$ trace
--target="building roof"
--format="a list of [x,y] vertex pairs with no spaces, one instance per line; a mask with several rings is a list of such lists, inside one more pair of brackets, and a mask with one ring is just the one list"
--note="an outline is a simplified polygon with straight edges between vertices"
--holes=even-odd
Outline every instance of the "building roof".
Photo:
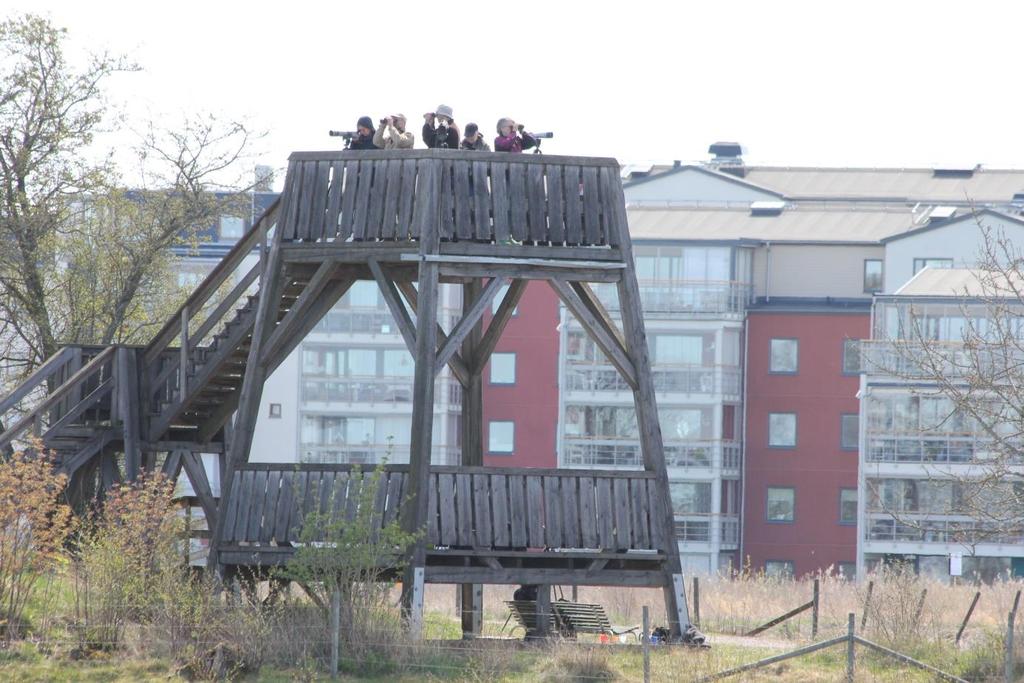
[[[1016,298],[1013,293],[1014,289],[1020,290],[1024,285],[1024,276],[1012,273],[1009,277],[997,271],[988,271],[980,269],[956,268],[949,269],[926,267],[895,292],[893,296],[938,297],[964,298],[963,296],[981,298]],[[1013,288],[1007,286],[1012,280],[1014,284]]]
[[677,165],[653,164],[643,169],[646,173],[641,177],[627,181],[626,186],[647,182],[663,175],[686,169],[700,168],[713,175],[763,191],[778,193],[791,200],[886,201],[894,202],[1007,204],[1014,200],[1014,194],[1024,193],[1024,169],[993,169],[978,167],[970,169],[801,167],[771,166],[744,166],[742,177],[697,164],[683,164]]
[[983,209],[953,215],[948,219],[936,221],[934,219],[923,226],[912,231],[903,232],[883,238],[882,243],[898,240],[925,232],[946,227],[965,221],[973,222],[981,226],[986,226],[985,217],[989,216],[1020,225],[1024,225],[1024,218],[989,209]]
[[759,241],[807,243],[879,244],[883,238],[913,229],[913,217],[909,209],[880,207],[866,208],[845,207],[831,208],[812,207],[806,208],[798,206],[787,206],[779,215],[753,216],[749,208],[731,208],[681,207],[667,208],[629,207],[627,211],[631,237],[635,240]]

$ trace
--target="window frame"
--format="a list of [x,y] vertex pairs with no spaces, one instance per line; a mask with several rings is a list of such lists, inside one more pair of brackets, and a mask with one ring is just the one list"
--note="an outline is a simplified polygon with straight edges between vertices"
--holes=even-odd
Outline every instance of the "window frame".
[[[514,455],[515,451],[515,420],[488,420],[488,439],[487,446],[489,455],[504,456]],[[495,450],[492,448],[493,438],[493,427],[497,424],[508,424],[512,426],[510,450]]]
[[[489,360],[488,381],[490,385],[499,386],[515,386],[517,378],[517,353],[510,351],[508,352],[493,352]],[[494,376],[494,371],[495,367],[494,360],[498,356],[512,356],[512,366],[511,381],[495,381]]]
[[270,402],[268,410],[268,419],[283,419],[283,407],[281,403]]
[[[799,374],[800,361],[799,360],[799,338],[787,337],[773,337],[769,339],[769,354],[768,373],[771,375],[795,375]],[[773,354],[773,346],[775,342],[792,342],[796,345],[795,362],[795,368],[792,370],[776,370],[772,368]]]
[[[860,442],[859,439],[860,425],[859,423],[860,413],[840,413],[840,449],[846,451],[859,451]],[[853,417],[857,419],[857,434],[856,443],[851,446],[844,443],[844,422],[848,417]]]
[[[875,294],[884,291],[884,275],[885,271],[884,264],[884,259],[864,259],[862,277],[863,293],[870,294]],[[870,289],[868,286],[868,273],[867,271],[869,263],[878,263],[881,267],[879,274],[880,282],[877,289]]]
[[[858,514],[857,511],[857,505],[859,505],[857,498],[858,488],[840,487],[838,501],[839,507],[838,524],[842,526],[856,526]],[[853,519],[849,521],[843,519],[843,492],[853,492],[854,496],[854,501],[855,506]]]
[[[796,576],[795,571],[795,561],[791,560],[771,559],[766,559],[764,567],[765,576],[769,578],[775,578],[791,580],[795,580]],[[768,567],[769,563],[784,565],[788,565],[789,570],[788,575],[769,574]]]
[[[864,340],[860,338],[845,338],[842,340],[841,353],[841,374],[845,376],[858,376],[864,372],[863,368],[862,355],[860,352],[860,345]],[[847,370],[847,345],[852,342],[855,344],[857,349],[856,354],[858,362],[857,365],[858,368],[856,372]]]
[[954,259],[951,257],[914,257],[912,264],[912,275],[916,275],[926,267],[930,267],[930,266],[923,264],[919,267],[918,262],[937,261],[943,261],[949,263],[948,269],[952,269],[954,266]]
[[[770,485],[766,487],[765,500],[765,522],[769,524],[785,524],[790,525],[796,523],[796,487],[792,486],[772,486]],[[770,494],[772,490],[787,490],[792,492],[791,518],[787,520],[779,519],[771,519],[769,512]]]
[[[786,411],[782,412],[769,412],[767,422],[767,447],[771,449],[792,450],[796,448],[798,444],[798,419],[796,411]],[[772,444],[772,415],[793,415],[793,440],[792,444],[788,444],[782,445]]]

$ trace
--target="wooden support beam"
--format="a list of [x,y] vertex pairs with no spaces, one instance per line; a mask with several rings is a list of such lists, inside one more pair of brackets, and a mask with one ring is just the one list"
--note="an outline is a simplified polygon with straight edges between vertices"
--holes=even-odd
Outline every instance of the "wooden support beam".
[[375,280],[396,323],[410,353],[414,355],[416,346],[416,333],[414,324],[405,306],[402,302],[396,285],[385,273],[376,259],[370,259],[368,263]]
[[[419,304],[416,316],[417,327],[413,405],[410,440],[410,472],[407,481],[408,504],[403,511],[403,529],[410,533],[418,534],[427,526],[435,378],[434,365],[436,357],[438,325],[437,318],[439,273],[437,263],[422,261],[419,266]],[[440,165],[430,164],[421,169],[420,180],[423,192],[416,205],[413,220],[413,229],[421,236],[420,253],[425,256],[436,252],[440,243],[439,232],[440,221],[439,208]],[[426,552],[425,540],[422,535],[411,549],[403,579],[402,605],[414,638],[420,636],[422,623],[422,590]]]
[[626,343],[623,334],[603,304],[598,298],[587,282],[578,281],[569,283],[570,285],[593,316],[598,319],[618,343],[624,352],[626,351]]
[[551,279],[550,285],[588,333],[590,337],[594,340],[630,387],[636,390],[638,386],[637,373],[634,363],[625,350],[618,342],[613,333],[605,327],[602,321],[591,313],[574,289],[565,281]]
[[[470,374],[468,365],[464,361],[460,354],[456,353],[449,359],[448,364],[453,374],[459,381],[461,385],[465,387]],[[418,314],[419,295],[417,289],[408,281],[397,281],[396,284],[414,313]],[[443,345],[448,337],[439,323],[436,323],[435,338],[438,345]]]
[[175,482],[182,465],[182,450],[172,450],[167,456],[161,468],[161,473],[173,482]]
[[[463,391],[461,405],[461,465],[466,466],[483,466],[483,443],[482,378],[480,369],[473,363],[469,380]],[[479,302],[486,297],[488,306],[496,290],[487,297],[481,286],[481,280],[473,280],[463,285],[462,297],[463,323],[475,316],[472,326],[463,338],[461,351],[463,358],[473,360],[477,355],[477,349],[482,339],[482,310],[477,314],[475,310]],[[459,603],[462,627],[463,639],[479,637],[482,631],[483,587],[481,583],[467,583],[460,586]],[[453,332],[448,344],[458,336]],[[496,277],[491,284],[498,282]]]
[[467,307],[464,303],[462,319],[455,326],[438,353],[435,363],[435,375],[447,364],[449,359],[455,354],[457,349],[471,332],[476,329],[485,311],[490,305],[498,290],[508,282],[507,278],[494,277],[472,303]]
[[116,359],[116,367],[118,391],[119,413],[122,421],[123,449],[125,460],[125,475],[128,481],[134,481],[139,475],[142,463],[141,441],[140,436],[142,399],[140,392],[137,350],[132,348],[118,347]]
[[608,231],[619,245],[627,268],[618,284],[618,290],[624,336],[629,357],[635,370],[634,403],[645,471],[654,472],[656,495],[652,501],[651,524],[661,526],[664,545],[660,550],[665,553],[663,592],[668,619],[673,636],[678,638],[689,625],[689,619],[672,510],[668,477],[648,347],[644,326],[642,303],[636,273],[621,184],[611,169],[601,169],[601,182],[611,210],[608,219]]
[[337,268],[337,263],[331,259],[322,263],[285,316],[275,328],[266,343],[260,361],[265,366],[268,359],[273,356],[278,349],[287,342],[288,336],[293,334],[296,322],[303,319],[328,285]]
[[513,280],[510,285],[499,307],[492,318],[485,333],[478,346],[476,355],[471,360],[474,372],[478,374],[482,373],[501,336],[507,324],[511,319],[528,283],[526,280]]
[[202,459],[201,454],[184,450],[181,454],[181,461],[189,480],[204,511],[209,526],[212,530],[215,525],[218,512],[217,501],[213,495],[212,490]]
[[582,281],[613,284],[618,282],[622,275],[622,270],[598,269],[573,270],[562,268],[555,268],[532,265],[459,263],[455,264],[441,264],[439,272],[443,279],[487,278],[501,276],[513,279],[539,280],[558,279],[568,281]]

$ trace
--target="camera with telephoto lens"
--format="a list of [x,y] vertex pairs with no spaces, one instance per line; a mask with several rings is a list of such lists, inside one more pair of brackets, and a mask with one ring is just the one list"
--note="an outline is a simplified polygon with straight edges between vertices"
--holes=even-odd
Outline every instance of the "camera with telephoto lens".
[[341,137],[348,141],[358,136],[358,133],[355,131],[347,131],[329,130],[328,135],[332,137]]
[[553,132],[542,132],[540,133],[530,133],[531,136],[537,139],[549,139],[553,138]]

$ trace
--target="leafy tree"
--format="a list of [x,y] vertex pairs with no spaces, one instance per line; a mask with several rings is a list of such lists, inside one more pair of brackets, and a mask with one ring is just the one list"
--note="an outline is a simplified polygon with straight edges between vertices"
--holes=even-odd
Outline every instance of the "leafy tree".
[[254,137],[244,125],[197,113],[172,131],[150,124],[132,151],[138,165],[130,188],[109,156],[96,162],[89,153],[108,117],[104,86],[115,73],[137,70],[121,58],[105,54],[95,55],[78,68],[65,57],[66,32],[39,16],[27,15],[0,23],[0,244],[0,360],[14,376],[26,373],[66,343],[142,342],[186,294],[177,286],[171,246],[190,244],[223,213],[240,213],[239,167],[249,154]]

